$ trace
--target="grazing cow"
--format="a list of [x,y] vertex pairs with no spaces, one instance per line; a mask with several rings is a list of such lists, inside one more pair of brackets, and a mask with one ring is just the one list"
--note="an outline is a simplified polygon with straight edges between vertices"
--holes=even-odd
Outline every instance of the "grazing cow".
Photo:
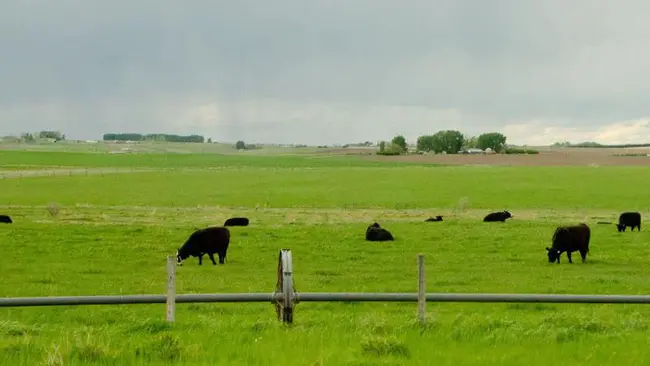
[[227,227],[209,227],[198,230],[192,233],[183,246],[177,250],[177,264],[182,265],[183,260],[187,259],[189,256],[198,257],[199,261],[198,265],[202,265],[202,257],[207,253],[214,266],[216,263],[213,254],[218,253],[220,264],[224,264],[230,239],[230,233]]
[[366,241],[393,241],[394,239],[392,235],[387,229],[381,228],[379,224],[375,222],[367,228],[366,233]]
[[249,224],[249,219],[244,217],[233,217],[235,218],[230,218],[225,221],[224,226],[248,226]]
[[637,227],[639,232],[641,227],[641,216],[639,212],[625,212],[620,214],[619,219],[617,226],[618,232],[625,232],[627,227],[631,227],[631,231],[634,231],[634,228]]
[[438,214],[435,218],[431,217],[425,220],[425,222],[434,222],[443,221],[443,217],[439,215]]
[[553,235],[551,248],[547,247],[546,248],[549,263],[555,262],[560,263],[560,256],[562,252],[566,252],[569,263],[573,263],[571,257],[571,252],[579,251],[583,264],[586,260],[587,254],[589,251],[590,233],[590,229],[586,224],[582,223],[577,225],[557,227]]
[[0,223],[6,223],[8,224],[13,223],[12,219],[7,215],[0,215]]
[[500,212],[494,212],[490,213],[484,217],[483,222],[505,222],[507,218],[512,218],[511,212],[507,211],[502,211]]

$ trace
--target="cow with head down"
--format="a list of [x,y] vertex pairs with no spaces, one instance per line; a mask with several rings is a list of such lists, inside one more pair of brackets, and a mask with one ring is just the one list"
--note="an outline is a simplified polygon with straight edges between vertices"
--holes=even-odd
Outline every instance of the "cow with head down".
[[552,246],[546,248],[549,263],[557,262],[555,263],[560,264],[560,257],[563,252],[566,252],[569,263],[573,263],[571,257],[571,253],[577,251],[580,253],[583,264],[586,260],[587,254],[589,253],[590,229],[584,222],[577,225],[557,227],[552,238]]
[[192,233],[183,246],[177,250],[177,264],[182,265],[183,260],[187,259],[189,256],[198,257],[199,265],[202,265],[202,257],[207,253],[214,266],[217,264],[214,258],[214,253],[218,254],[220,264],[224,264],[230,240],[230,233],[227,227],[207,227],[209,228],[199,229]]
[[625,212],[620,214],[617,226],[616,224],[618,232],[625,232],[627,227],[630,227],[632,232],[636,226],[640,232],[641,226],[641,216],[639,212]]

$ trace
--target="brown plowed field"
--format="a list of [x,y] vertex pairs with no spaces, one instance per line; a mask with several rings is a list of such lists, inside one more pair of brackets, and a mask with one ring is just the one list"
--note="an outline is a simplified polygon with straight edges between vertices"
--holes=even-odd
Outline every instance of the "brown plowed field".
[[[352,155],[365,155],[367,159],[387,161],[419,162],[437,164],[466,165],[520,166],[650,166],[650,148],[556,148],[540,147],[542,148],[533,148],[541,153],[534,155],[506,155],[502,154],[486,155],[419,155],[397,156],[381,156],[375,155],[375,150],[369,149],[343,149],[329,150],[328,153]],[[626,154],[637,154],[640,156],[616,156]]]

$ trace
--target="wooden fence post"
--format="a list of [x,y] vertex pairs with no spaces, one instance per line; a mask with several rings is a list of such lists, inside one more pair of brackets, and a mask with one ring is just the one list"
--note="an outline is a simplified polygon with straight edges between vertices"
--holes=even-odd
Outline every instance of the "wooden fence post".
[[175,282],[176,272],[176,265],[174,256],[167,256],[167,287],[166,310],[166,320],[172,324],[175,320],[175,306],[176,286]]
[[419,253],[417,257],[418,267],[418,320],[423,324],[426,320],[426,285],[424,265],[424,255]]

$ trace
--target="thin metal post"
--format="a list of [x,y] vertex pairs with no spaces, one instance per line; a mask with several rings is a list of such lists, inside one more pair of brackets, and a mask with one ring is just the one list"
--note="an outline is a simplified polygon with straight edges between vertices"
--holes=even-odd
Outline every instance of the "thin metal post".
[[175,320],[175,313],[176,291],[176,286],[175,282],[176,274],[176,265],[174,256],[167,256],[167,285],[166,308],[166,320],[172,324]]
[[426,320],[426,284],[424,262],[424,255],[419,253],[417,257],[418,267],[418,319],[420,323],[424,323]]

